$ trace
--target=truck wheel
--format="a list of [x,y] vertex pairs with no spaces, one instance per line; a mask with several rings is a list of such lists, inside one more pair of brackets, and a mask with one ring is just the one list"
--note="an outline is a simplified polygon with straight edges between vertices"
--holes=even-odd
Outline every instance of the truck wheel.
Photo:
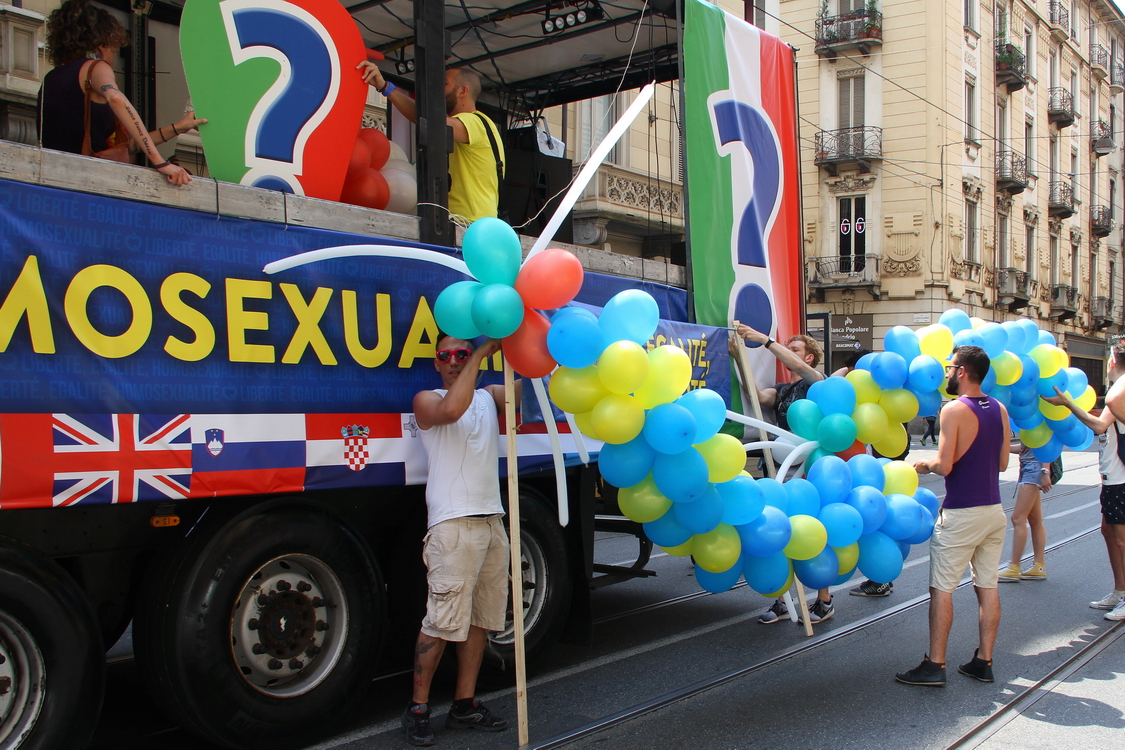
[[275,503],[267,507],[258,506],[217,527],[196,530],[193,541],[158,562],[144,588],[144,598],[137,614],[135,639],[138,664],[162,706],[185,727],[214,742],[234,748],[274,748],[307,744],[323,727],[337,720],[361,698],[378,660],[386,618],[381,577],[365,543],[333,515],[314,507]]
[[53,561],[39,557],[24,547],[0,542],[0,749],[19,748],[23,750],[56,750],[85,746],[95,730],[101,708],[104,685],[104,652],[97,624],[85,596],[73,579]]
[[[522,581],[525,633],[525,649],[529,665],[535,663],[559,637],[566,622],[571,598],[571,581],[564,535],[554,515],[546,507],[546,501],[540,494],[524,490],[520,502]],[[511,684],[515,681],[514,658],[514,628],[510,603],[505,631],[492,634],[490,648],[482,665],[480,681],[483,687]]]

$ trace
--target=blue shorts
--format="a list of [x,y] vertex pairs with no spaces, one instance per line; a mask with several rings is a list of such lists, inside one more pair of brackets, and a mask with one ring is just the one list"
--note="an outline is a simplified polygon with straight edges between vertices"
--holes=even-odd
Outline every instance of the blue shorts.
[[[1034,458],[1033,454],[1029,453],[1020,455],[1020,471],[1018,484],[1029,484],[1037,486],[1041,486],[1041,470],[1043,466],[1041,462]],[[1025,455],[1031,458],[1024,458]]]

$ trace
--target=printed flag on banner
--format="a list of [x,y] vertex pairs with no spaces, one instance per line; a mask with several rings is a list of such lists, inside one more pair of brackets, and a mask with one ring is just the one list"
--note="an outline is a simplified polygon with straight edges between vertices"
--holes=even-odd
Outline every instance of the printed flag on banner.
[[[802,260],[793,50],[779,39],[702,0],[688,0],[685,10],[684,53],[685,124],[694,306],[697,323],[725,327],[734,318],[782,341],[803,331]],[[758,347],[749,352],[755,376],[764,385],[776,383],[774,358]]]

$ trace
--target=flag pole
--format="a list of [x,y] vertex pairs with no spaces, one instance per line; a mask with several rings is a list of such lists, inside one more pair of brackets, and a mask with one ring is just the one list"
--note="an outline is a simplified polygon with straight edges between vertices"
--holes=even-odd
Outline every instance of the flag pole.
[[521,748],[529,743],[524,622],[523,601],[523,589],[518,468],[518,458],[516,442],[516,415],[514,373],[509,361],[504,357],[505,425],[507,445],[507,465],[510,543],[510,576],[512,595],[512,602],[518,738],[518,743]]

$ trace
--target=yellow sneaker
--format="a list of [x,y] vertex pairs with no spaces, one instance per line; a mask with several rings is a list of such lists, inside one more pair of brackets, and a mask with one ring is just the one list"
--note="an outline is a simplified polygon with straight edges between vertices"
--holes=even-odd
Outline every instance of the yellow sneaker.
[[1006,568],[1001,570],[998,577],[1000,582],[1017,582],[1021,580],[1021,573],[1018,564],[1011,564]]
[[1043,563],[1034,563],[1031,567],[1021,572],[1019,575],[1020,580],[1046,580],[1047,576],[1045,571],[1045,567]]

